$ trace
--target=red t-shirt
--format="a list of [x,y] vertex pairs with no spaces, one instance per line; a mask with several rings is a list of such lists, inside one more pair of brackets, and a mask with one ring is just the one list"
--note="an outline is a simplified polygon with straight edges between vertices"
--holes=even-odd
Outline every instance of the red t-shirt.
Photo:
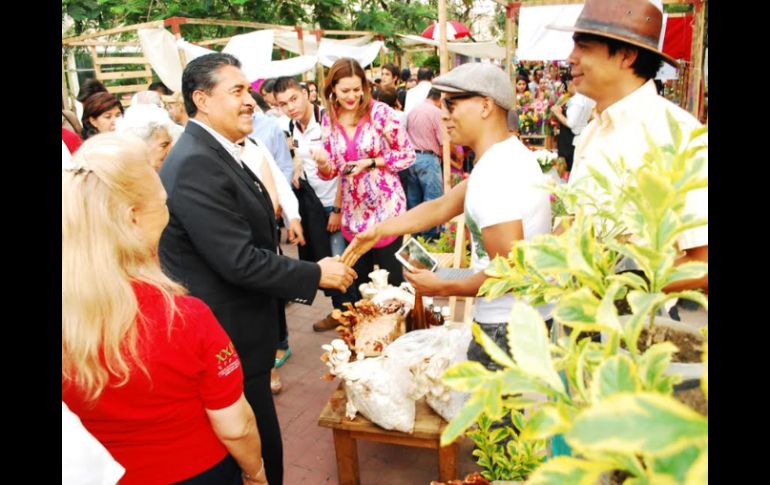
[[95,403],[83,403],[82,394],[73,385],[63,386],[62,399],[81,420],[84,425],[126,470],[120,484],[166,484],[192,477],[213,466],[226,456],[227,450],[215,435],[205,409],[222,409],[236,402],[243,391],[243,374],[239,358],[231,341],[207,305],[195,297],[180,296],[175,299],[179,314],[174,317],[170,333],[163,299],[157,288],[144,284],[135,284],[134,288],[145,323],[139,325],[139,352],[151,380],[139,369],[133,369],[128,383],[121,387],[107,386]]
[[70,152],[70,153],[74,155],[77,149],[81,146],[83,142],[79,136],[75,133],[65,128],[62,128],[62,139]]

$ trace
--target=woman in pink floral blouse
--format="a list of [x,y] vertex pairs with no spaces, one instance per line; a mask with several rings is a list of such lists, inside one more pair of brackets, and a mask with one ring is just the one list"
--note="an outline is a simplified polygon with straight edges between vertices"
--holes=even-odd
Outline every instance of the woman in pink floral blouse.
[[[384,103],[372,100],[370,85],[361,66],[353,59],[344,58],[336,61],[328,73],[323,91],[324,102],[327,108],[322,120],[324,149],[318,149],[314,154],[320,178],[331,179],[339,175],[342,186],[342,234],[349,243],[357,234],[388,218],[397,216],[406,211],[406,197],[397,173],[411,166],[415,159],[415,152],[394,111]],[[354,267],[359,277],[355,287],[366,281],[375,264],[389,272],[389,283],[396,286],[403,281],[402,269],[394,254],[400,246],[400,238],[381,239],[368,254],[358,261]]]

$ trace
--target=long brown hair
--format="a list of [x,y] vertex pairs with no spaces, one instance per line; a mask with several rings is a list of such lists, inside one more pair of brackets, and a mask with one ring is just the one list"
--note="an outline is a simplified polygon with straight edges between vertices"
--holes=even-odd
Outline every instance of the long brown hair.
[[341,58],[334,63],[327,74],[323,90],[323,101],[333,126],[337,121],[337,108],[336,97],[333,97],[333,89],[341,78],[356,76],[361,80],[363,93],[362,99],[356,111],[356,121],[360,120],[363,116],[368,116],[372,103],[371,90],[371,86],[366,77],[364,70],[356,60],[351,58]]

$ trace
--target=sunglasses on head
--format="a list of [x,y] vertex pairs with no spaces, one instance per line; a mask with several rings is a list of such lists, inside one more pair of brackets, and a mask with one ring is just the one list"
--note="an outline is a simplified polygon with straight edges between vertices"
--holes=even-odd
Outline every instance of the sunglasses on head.
[[450,113],[453,111],[455,102],[459,100],[482,96],[481,94],[473,92],[467,92],[452,95],[451,96],[447,95],[443,97],[443,103],[446,108]]

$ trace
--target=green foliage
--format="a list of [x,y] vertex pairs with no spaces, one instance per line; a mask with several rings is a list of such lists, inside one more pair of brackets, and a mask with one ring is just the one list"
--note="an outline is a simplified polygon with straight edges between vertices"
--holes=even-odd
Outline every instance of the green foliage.
[[513,427],[506,425],[492,428],[493,421],[486,415],[481,415],[478,420],[478,427],[468,432],[467,436],[474,442],[476,449],[471,453],[477,458],[476,463],[484,469],[480,474],[489,480],[525,480],[545,459],[545,443],[542,439],[525,442],[517,439],[520,432],[526,425],[524,414],[512,409],[510,416]]
[[434,54],[429,56],[425,59],[418,65],[421,67],[428,67],[432,69],[434,73],[438,74],[440,71],[440,57]]
[[[707,274],[707,264],[695,263],[675,267],[677,237],[686,229],[705,223],[683,213],[687,192],[707,185],[707,179],[701,176],[703,164],[699,137],[706,128],[684,135],[671,117],[669,123],[673,144],[658,146],[651,144],[641,166],[629,171],[622,160],[610,163],[617,182],[594,172],[593,184],[554,188],[557,194],[575,214],[575,220],[562,235],[540,235],[528,241],[516,241],[507,257],[494,258],[486,272],[489,277],[478,293],[494,299],[511,290],[521,301],[513,306],[508,325],[509,356],[474,326],[474,337],[495,362],[504,367],[501,371],[481,373],[483,378],[466,375],[462,388],[483,396],[471,413],[460,412],[466,425],[472,416],[497,416],[500,402],[505,410],[531,408],[530,418],[517,440],[525,443],[563,434],[575,456],[550,459],[533,473],[527,483],[546,484],[596,483],[599,476],[616,469],[630,474],[629,484],[687,484],[707,481],[708,419],[675,400],[671,395],[680,376],[665,374],[676,348],[668,342],[652,345],[642,354],[636,344],[644,324],[653,324],[657,310],[671,298],[686,297],[707,306],[707,298],[699,292],[690,291],[667,294],[662,290],[673,282]],[[572,327],[570,336],[550,340],[540,314],[530,306],[551,302],[556,325]],[[631,259],[645,276],[616,272],[622,257]],[[604,331],[608,337],[601,343],[577,339],[580,331]],[[442,436],[442,444],[452,440],[464,429],[452,420]],[[548,401],[529,393],[510,400],[504,396],[527,390],[528,385],[538,388]],[[626,298],[632,314],[620,317],[614,303]],[[513,383],[497,387],[505,394],[500,401],[488,393],[496,381]],[[701,383],[707,397],[708,375],[704,373]],[[631,353],[620,353],[621,342]],[[494,404],[494,415],[483,403]],[[707,341],[703,359],[707,365]],[[449,368],[447,377],[457,370]]]

